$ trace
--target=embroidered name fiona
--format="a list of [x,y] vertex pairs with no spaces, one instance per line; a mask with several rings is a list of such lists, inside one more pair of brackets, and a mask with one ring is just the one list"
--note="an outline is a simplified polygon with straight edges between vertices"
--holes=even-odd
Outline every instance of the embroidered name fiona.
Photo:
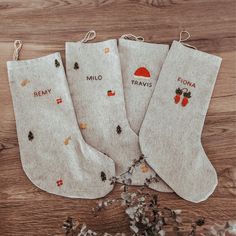
[[134,85],[144,86],[145,88],[145,86],[148,87],[152,87],[152,83],[148,82],[139,81],[135,80],[131,80],[131,83]]
[[51,89],[44,89],[46,90],[42,90],[34,91],[33,94],[34,97],[38,97],[47,95],[51,94]]
[[185,80],[180,77],[178,77],[177,81],[185,85],[195,88],[196,86],[196,84],[187,80]]
[[97,75],[99,76],[87,76],[87,80],[102,80],[102,75]]

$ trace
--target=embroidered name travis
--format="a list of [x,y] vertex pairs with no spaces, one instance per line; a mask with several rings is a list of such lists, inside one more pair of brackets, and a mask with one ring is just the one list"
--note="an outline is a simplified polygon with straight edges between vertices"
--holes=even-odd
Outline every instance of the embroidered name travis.
[[147,87],[152,87],[152,83],[150,82],[139,81],[135,80],[131,80],[132,85],[137,85]]

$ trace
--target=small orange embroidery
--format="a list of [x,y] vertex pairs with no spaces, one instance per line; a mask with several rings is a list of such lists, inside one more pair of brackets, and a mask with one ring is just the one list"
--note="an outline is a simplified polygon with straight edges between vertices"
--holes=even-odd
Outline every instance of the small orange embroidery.
[[62,186],[63,184],[63,180],[60,179],[56,181],[58,187]]
[[67,145],[68,145],[70,140],[71,140],[71,136],[70,136],[64,140],[64,144]]
[[148,172],[149,171],[149,167],[144,163],[143,162],[140,166],[141,171],[144,173]]
[[85,123],[80,123],[79,125],[80,129],[86,129],[87,128],[87,124]]
[[30,81],[26,79],[21,81],[21,86],[23,87],[27,85]]
[[109,48],[105,48],[104,51],[105,55],[106,54],[110,52],[110,49]]
[[58,104],[62,103],[62,98],[57,98],[59,99],[56,99],[57,104]]

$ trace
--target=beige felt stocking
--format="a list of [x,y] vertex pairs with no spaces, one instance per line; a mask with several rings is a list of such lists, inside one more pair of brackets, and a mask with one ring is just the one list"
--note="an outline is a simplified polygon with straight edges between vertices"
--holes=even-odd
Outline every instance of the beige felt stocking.
[[[132,161],[139,158],[141,154],[139,144],[138,137],[130,127],[126,115],[119,57],[116,40],[108,40],[103,42],[93,43],[86,43],[84,39],[83,42],[70,42],[66,43],[66,66],[68,79],[73,101],[77,115],[77,118],[80,125],[82,134],[86,142],[112,158],[116,164],[116,174],[121,175],[125,173],[132,164]],[[151,168],[143,163],[136,167],[131,177],[133,185],[143,185],[146,179],[156,175]],[[162,191],[170,191],[169,187],[159,179],[159,181],[150,185],[151,188]],[[86,41],[90,40],[86,38]]]
[[[35,59],[22,61],[9,61],[7,64],[8,68],[9,80],[13,101],[22,166],[26,174],[33,184],[50,193],[73,198],[84,198],[91,199],[103,197],[113,189],[113,187],[108,179],[115,175],[115,166],[113,160],[85,143],[81,135],[77,122],[62,63],[59,52],[47,56]],[[16,51],[15,59],[19,58],[17,54],[20,45],[16,45]]]
[[124,90],[125,102],[127,113],[127,117],[129,121],[131,128],[138,134],[147,109],[150,100],[158,79],[159,74],[169,49],[169,45],[149,43],[143,42],[143,38],[128,34],[129,35],[123,35],[119,40],[119,53],[120,57],[123,81]]
[[214,86],[221,62],[221,58],[184,46],[181,42],[174,41],[162,68],[157,84],[147,110],[140,132],[140,143],[143,154],[147,156],[147,161],[150,165],[158,174],[178,195],[187,200],[194,202],[199,202],[208,198],[213,192],[217,184],[217,175],[214,168],[208,159],[201,143],[201,134],[205,118]]

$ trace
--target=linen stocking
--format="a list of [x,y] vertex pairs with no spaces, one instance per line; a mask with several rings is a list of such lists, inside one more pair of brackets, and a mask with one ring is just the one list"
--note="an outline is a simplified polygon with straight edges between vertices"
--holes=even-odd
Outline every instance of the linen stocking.
[[214,190],[217,184],[217,175],[214,168],[208,159],[201,144],[201,135],[207,111],[214,86],[221,62],[221,58],[184,46],[180,42],[174,41],[168,54],[161,71],[160,76],[147,110],[140,132],[140,143],[142,152],[147,157],[147,161],[150,165],[158,174],[178,195],[187,200],[194,202],[199,202],[207,199]]
[[31,60],[17,61],[11,61],[7,62],[9,79],[16,121],[21,160],[24,171],[34,185],[47,192],[63,196],[74,198],[84,198],[91,199],[103,197],[113,189],[113,185],[110,184],[109,178],[115,175],[115,166],[113,160],[86,144],[81,135],[77,122],[61,58],[59,53],[55,53],[47,56]]

